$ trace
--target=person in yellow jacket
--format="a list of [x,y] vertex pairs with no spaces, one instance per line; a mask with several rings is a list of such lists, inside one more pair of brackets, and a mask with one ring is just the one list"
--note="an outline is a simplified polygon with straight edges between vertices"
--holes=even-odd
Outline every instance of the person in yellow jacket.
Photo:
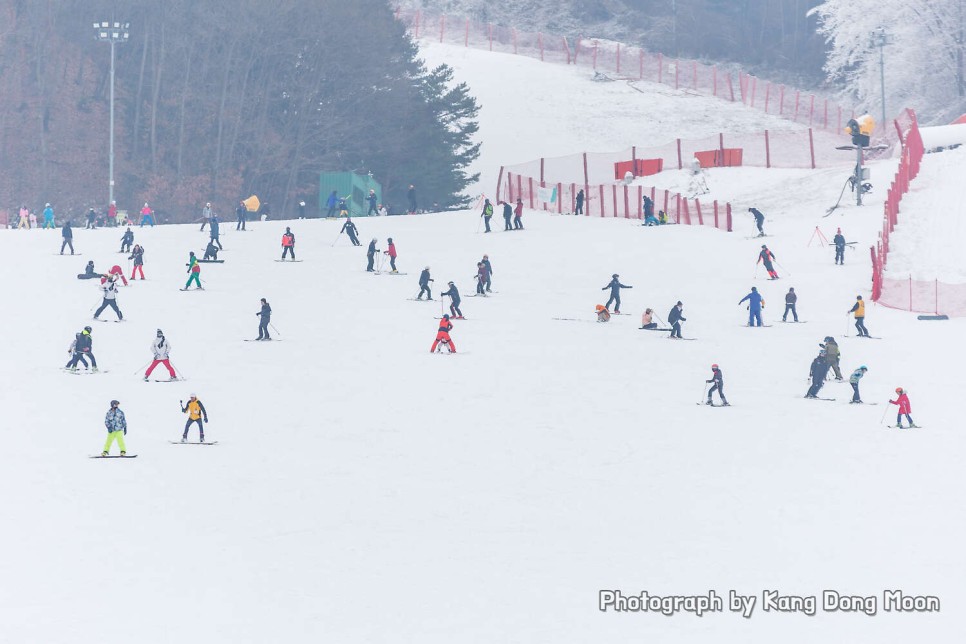
[[181,441],[183,443],[187,442],[188,433],[190,428],[193,423],[197,423],[199,427],[200,439],[201,444],[205,442],[204,433],[204,423],[208,422],[208,418],[206,410],[204,406],[195,394],[191,394],[187,406],[180,400],[182,412],[188,414],[189,418],[186,423]]
[[869,331],[867,329],[864,324],[865,312],[865,303],[861,295],[858,295],[855,303],[848,313],[854,313],[855,323],[856,328],[860,337],[870,337]]

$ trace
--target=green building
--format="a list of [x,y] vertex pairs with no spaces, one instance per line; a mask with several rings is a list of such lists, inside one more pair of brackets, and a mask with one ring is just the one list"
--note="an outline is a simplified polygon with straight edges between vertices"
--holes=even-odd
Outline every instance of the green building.
[[365,199],[370,190],[374,190],[377,197],[377,203],[382,203],[382,189],[380,184],[373,179],[372,175],[360,175],[350,172],[322,172],[320,175],[319,202],[323,217],[328,213],[327,201],[331,192],[335,189],[337,198],[347,197],[350,215],[354,217],[359,216],[365,216],[368,210],[368,203]]

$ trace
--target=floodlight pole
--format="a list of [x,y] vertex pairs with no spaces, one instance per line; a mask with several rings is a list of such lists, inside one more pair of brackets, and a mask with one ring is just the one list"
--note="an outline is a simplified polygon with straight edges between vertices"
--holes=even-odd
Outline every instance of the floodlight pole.
[[110,43],[109,108],[109,204],[114,204],[114,141],[115,119],[114,113],[115,93],[115,45],[119,42],[127,42],[129,38],[129,23],[111,22],[93,23],[95,31],[95,39],[99,41],[106,41]]
[[886,105],[885,88],[884,65],[884,47],[891,43],[891,37],[887,35],[883,27],[880,27],[871,33],[871,45],[879,48],[880,83],[881,93],[882,117],[882,126],[886,127]]

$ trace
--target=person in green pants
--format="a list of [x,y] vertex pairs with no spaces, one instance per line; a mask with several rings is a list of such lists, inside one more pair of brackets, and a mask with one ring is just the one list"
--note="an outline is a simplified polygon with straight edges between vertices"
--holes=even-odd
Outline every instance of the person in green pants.
[[188,290],[193,281],[196,285],[197,289],[203,289],[200,282],[200,266],[194,252],[190,252],[188,268],[189,278],[185,286],[182,290]]
[[111,406],[105,417],[105,423],[108,433],[101,456],[108,456],[111,447],[115,440],[116,440],[120,449],[120,456],[126,456],[126,447],[124,439],[127,429],[126,419],[124,413],[119,407],[119,401],[113,399],[110,404]]

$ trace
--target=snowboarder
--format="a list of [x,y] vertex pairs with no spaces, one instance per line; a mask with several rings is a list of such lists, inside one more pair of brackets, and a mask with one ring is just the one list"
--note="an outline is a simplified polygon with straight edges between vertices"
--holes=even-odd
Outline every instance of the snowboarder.
[[268,329],[270,323],[272,310],[269,304],[265,298],[261,298],[261,311],[255,314],[260,317],[259,330],[259,336],[255,340],[271,340],[271,338]]
[[680,322],[688,320],[683,315],[683,304],[679,300],[669,313],[668,318],[668,322],[671,326],[671,333],[669,337],[673,339],[675,338],[682,339]]
[[210,202],[208,202],[203,209],[202,214],[202,222],[201,226],[200,231],[204,231],[206,225],[209,224],[212,216],[212,210]]
[[441,297],[449,296],[451,300],[450,310],[453,317],[457,319],[463,319],[463,315],[459,307],[461,301],[459,292],[453,281],[448,281],[449,290],[441,294]]
[[141,219],[140,223],[140,227],[143,227],[145,223],[149,223],[152,228],[154,227],[155,223],[152,211],[147,202],[145,202],[144,205],[140,211]]
[[505,231],[509,231],[513,230],[512,222],[513,212],[513,208],[509,202],[503,202],[503,216],[505,223]]
[[85,272],[77,275],[77,278],[83,280],[98,278],[102,277],[102,275],[96,272],[95,269],[94,262],[92,261],[88,261],[85,267]]
[[96,213],[93,208],[89,208],[86,217],[87,225],[86,223],[85,229],[96,229]]
[[797,295],[794,290],[794,288],[790,288],[788,292],[785,296],[785,309],[782,320],[783,322],[787,322],[787,317],[789,313],[792,313],[795,322],[799,322],[797,315],[796,305],[797,301]]
[[220,242],[220,222],[217,215],[213,215],[210,220],[210,243],[216,245],[220,251],[223,248]]
[[375,189],[370,189],[366,199],[368,203],[368,207],[367,216],[371,216],[377,214],[377,206],[378,198],[374,190]]
[[824,338],[825,342],[824,347],[826,350],[826,359],[834,373],[836,381],[841,381],[844,379],[840,369],[840,350],[838,345],[833,336],[827,336]]
[[835,263],[838,265],[844,265],[844,260],[846,241],[842,233],[841,228],[838,228],[836,234],[833,238],[833,242],[835,246]]
[[337,192],[336,190],[332,190],[326,201],[326,205],[328,209],[326,217],[331,218],[335,214],[336,208],[338,201]]
[[890,404],[898,405],[898,411],[896,424],[897,428],[903,429],[901,421],[904,414],[909,423],[909,428],[914,428],[918,427],[911,417],[911,404],[907,394],[903,388],[899,387],[894,390],[898,394],[896,400],[889,400]]
[[749,317],[747,327],[756,326],[761,327],[762,323],[761,312],[765,305],[765,301],[758,292],[756,287],[751,287],[751,292],[741,299],[738,304],[748,301]]
[[582,215],[585,197],[584,190],[580,189],[577,194],[575,200],[575,215]]
[[128,227],[122,236],[121,241],[121,246],[119,252],[130,252],[134,239],[134,234],[130,227]]
[[514,229],[518,230],[522,230],[524,228],[522,224],[523,204],[522,199],[518,198],[516,204],[514,211]]
[[847,313],[854,313],[855,324],[859,337],[870,337],[867,329],[864,324],[865,312],[865,303],[861,295],[857,295],[855,304]]
[[358,246],[361,245],[357,237],[358,231],[355,225],[351,220],[351,218],[347,218],[340,232],[345,232],[354,246]]
[[187,442],[188,433],[192,424],[197,423],[199,430],[200,439],[201,444],[205,442],[204,433],[204,423],[208,422],[207,412],[203,404],[193,392],[189,397],[189,401],[187,405],[180,401],[182,413],[187,413],[189,417],[185,425],[181,441],[183,443]]
[[391,273],[398,273],[395,262],[397,256],[397,252],[392,238],[388,238],[387,242],[388,244],[387,250],[383,253],[389,256],[390,260]]
[[236,218],[236,231],[241,230],[246,230],[247,209],[243,201],[240,201],[238,205],[235,210]]
[[484,254],[481,260],[486,269],[486,276],[485,291],[490,294],[491,291],[491,280],[493,272],[491,264],[487,254]]
[[828,373],[829,367],[824,350],[811,362],[809,376],[811,379],[812,383],[804,398],[817,398],[818,393],[824,385],[825,379]]
[[440,343],[447,348],[449,353],[456,353],[456,348],[448,332],[453,328],[449,314],[444,314],[439,324],[437,335],[431,347],[431,353],[435,353]]
[[763,263],[765,268],[767,271],[770,279],[778,279],[779,277],[773,266],[772,262],[776,260],[776,258],[772,252],[763,244],[760,251],[757,263]]
[[481,217],[483,217],[485,226],[485,233],[491,232],[490,225],[490,219],[492,218],[494,211],[493,206],[489,200],[490,199],[486,199],[481,213]]
[[706,405],[713,405],[712,398],[712,394],[717,390],[723,406],[729,406],[723,391],[723,376],[718,364],[711,364],[712,374],[712,378],[706,381],[707,385],[713,383],[707,394]]
[[852,373],[849,379],[849,382],[853,390],[853,397],[849,404],[857,404],[862,402],[859,391],[859,382],[867,371],[867,366],[862,365]]
[[44,222],[43,228],[46,229],[48,228],[53,229],[55,228],[55,221],[54,212],[52,208],[50,203],[46,203],[45,208],[43,212]]
[[410,184],[407,192],[407,196],[409,205],[409,211],[411,214],[415,214],[417,209],[416,192],[413,184]]
[[477,273],[476,277],[477,281],[476,294],[486,297],[485,286],[489,279],[489,275],[485,265],[482,261],[477,263]]
[[598,323],[604,323],[609,322],[611,317],[610,313],[604,305],[597,304],[595,308]]
[[126,455],[126,447],[124,438],[127,432],[127,426],[125,414],[119,407],[120,403],[115,399],[110,402],[110,408],[105,417],[105,423],[108,433],[107,440],[105,441],[101,456],[108,456],[112,444],[116,441],[120,450],[120,454],[122,457]]
[[641,329],[656,329],[658,325],[653,320],[653,310],[648,307],[642,315],[641,325]]
[[90,359],[93,372],[97,374],[98,370],[95,357],[92,352],[92,328],[89,326],[85,326],[83,331],[75,335],[75,339],[71,346],[70,351],[72,358],[65,367],[71,371],[76,371],[78,362],[82,362],[86,369],[87,363],[86,358]]
[[209,240],[209,241],[206,247],[205,252],[201,261],[217,261],[217,256],[219,249],[214,245],[213,240]]
[[420,291],[416,299],[421,301],[424,291],[426,294],[428,300],[432,300],[430,286],[429,288],[429,283],[434,281],[430,276],[430,267],[426,266],[420,274],[419,281]]
[[624,285],[620,283],[618,274],[613,274],[611,282],[600,290],[606,290],[610,289],[611,293],[609,298],[605,306],[608,310],[612,301],[615,305],[614,313],[619,315],[621,302],[620,295],[620,289],[627,288],[634,288],[631,286]]
[[754,216],[754,217],[758,231],[759,231],[758,237],[762,237],[766,235],[765,234],[763,229],[763,225],[765,218],[764,214],[760,212],[757,208],[752,207],[747,210]]
[[123,320],[123,315],[117,305],[116,301],[117,293],[116,278],[111,276],[101,288],[103,292],[103,301],[101,305],[94,314],[94,319],[98,320],[101,313],[109,306],[113,309],[119,320]]
[[196,288],[203,290],[200,280],[200,276],[201,268],[195,254],[192,250],[189,254],[189,260],[187,273],[189,273],[189,277],[184,288],[181,290],[188,290],[193,281],[196,285]]
[[289,253],[293,261],[296,259],[294,251],[295,241],[295,236],[291,231],[289,227],[286,227],[285,232],[282,237],[281,244],[283,248],[283,251],[281,259],[284,260]]
[[367,260],[368,258],[367,272],[374,272],[374,258],[376,253],[381,252],[376,247],[377,238],[372,238],[372,239],[367,250]]
[[163,364],[167,370],[171,380],[177,380],[177,376],[172,366],[171,366],[169,357],[171,348],[170,344],[166,339],[161,329],[157,329],[156,334],[156,339],[152,344],[153,360],[144,375],[143,380],[148,381],[150,375],[158,364]]
[[62,229],[62,236],[63,240],[60,252],[61,255],[63,255],[65,247],[70,247],[71,255],[75,254],[74,248],[72,242],[73,233],[72,232],[71,223],[68,219],[65,223]]

